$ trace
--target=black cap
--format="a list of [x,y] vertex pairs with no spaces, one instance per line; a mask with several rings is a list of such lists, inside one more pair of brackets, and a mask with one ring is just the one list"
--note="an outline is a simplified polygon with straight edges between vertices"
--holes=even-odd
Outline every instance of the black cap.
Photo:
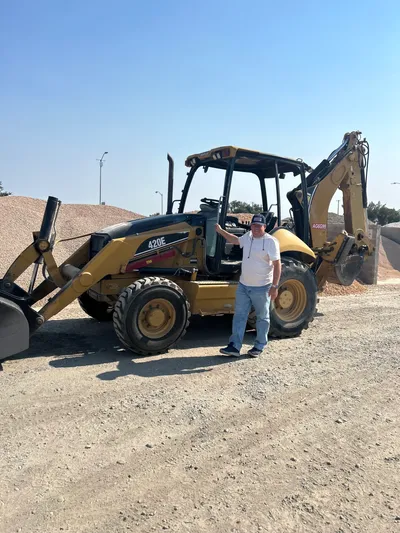
[[261,214],[256,214],[252,216],[251,224],[253,224],[266,225],[266,221],[265,217]]

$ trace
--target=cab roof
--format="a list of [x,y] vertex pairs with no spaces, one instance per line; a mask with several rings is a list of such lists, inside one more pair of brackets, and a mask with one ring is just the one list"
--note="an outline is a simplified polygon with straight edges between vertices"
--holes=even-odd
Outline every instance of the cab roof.
[[203,166],[221,169],[226,169],[230,160],[236,157],[235,168],[236,171],[251,172],[262,175],[267,178],[271,178],[275,177],[275,163],[278,163],[278,170],[279,174],[289,172],[293,172],[294,175],[299,174],[302,163],[306,171],[310,171],[313,169],[300,159],[293,159],[233,146],[221,146],[223,147],[214,148],[206,152],[191,155],[186,159],[185,164],[188,167]]

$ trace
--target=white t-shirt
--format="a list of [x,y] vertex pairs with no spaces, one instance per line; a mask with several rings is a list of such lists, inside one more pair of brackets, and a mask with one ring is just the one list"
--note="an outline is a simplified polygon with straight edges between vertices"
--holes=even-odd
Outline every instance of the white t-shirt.
[[250,286],[264,286],[272,283],[273,279],[273,268],[272,261],[280,259],[280,252],[278,240],[269,234],[265,234],[264,237],[257,238],[253,238],[251,230],[239,238],[240,246],[243,250],[242,270],[240,280],[243,285]]

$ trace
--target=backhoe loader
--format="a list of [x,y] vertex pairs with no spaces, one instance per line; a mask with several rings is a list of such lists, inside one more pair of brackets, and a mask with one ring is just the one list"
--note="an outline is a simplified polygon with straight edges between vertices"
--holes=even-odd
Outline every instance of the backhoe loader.
[[[214,230],[217,222],[228,231],[240,237],[250,228],[228,213],[233,174],[245,179],[254,179],[259,184],[267,231],[279,240],[282,259],[282,272],[277,299],[271,305],[270,335],[281,338],[298,336],[309,325],[315,314],[318,292],[326,281],[347,285],[351,284],[359,273],[365,258],[374,251],[367,234],[366,197],[369,148],[359,131],[345,134],[342,144],[314,169],[300,159],[292,159],[230,146],[225,146],[189,156],[186,161],[188,172],[177,211],[173,214],[173,183],[174,163],[169,154],[168,199],[167,214],[118,224],[93,233],[64,263],[58,266],[54,260],[55,226],[60,200],[49,196],[40,231],[33,233],[33,241],[12,264],[0,282],[0,360],[26,350],[35,331],[76,299],[87,314],[100,321],[112,320],[116,334],[123,346],[136,354],[147,355],[165,352],[181,338],[188,326],[190,315],[234,314],[235,296],[241,265],[241,251],[239,247],[227,244]],[[194,179],[200,179],[210,169],[224,177],[220,198],[202,198],[200,208],[195,212],[187,212],[186,203]],[[338,188],[343,194],[345,229],[330,242],[327,237],[327,223],[329,204]],[[280,182],[289,175],[296,177],[301,183],[286,196],[291,204],[291,220],[282,224]],[[25,290],[16,284],[19,276],[33,265],[33,272],[29,289]],[[275,213],[268,205],[266,183],[274,185],[277,200]],[[51,295],[46,304],[38,310],[36,303]],[[36,284],[39,267],[43,270],[44,280]]]

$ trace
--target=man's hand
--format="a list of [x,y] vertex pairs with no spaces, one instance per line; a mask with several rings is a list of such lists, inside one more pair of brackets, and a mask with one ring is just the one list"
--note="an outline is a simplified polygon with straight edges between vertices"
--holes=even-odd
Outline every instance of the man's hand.
[[[280,259],[273,261],[273,276],[272,285],[278,286],[281,275],[281,263]],[[271,286],[271,288],[269,292],[269,296],[270,296],[272,301],[273,301],[277,298],[278,294],[278,289]]]
[[269,291],[269,295],[272,301],[273,301],[277,298],[278,294],[278,290],[277,288],[271,287]]
[[232,234],[221,228],[221,227],[218,223],[214,226],[216,233],[217,233],[221,235],[227,242],[236,245],[240,245],[240,242],[238,237]]

